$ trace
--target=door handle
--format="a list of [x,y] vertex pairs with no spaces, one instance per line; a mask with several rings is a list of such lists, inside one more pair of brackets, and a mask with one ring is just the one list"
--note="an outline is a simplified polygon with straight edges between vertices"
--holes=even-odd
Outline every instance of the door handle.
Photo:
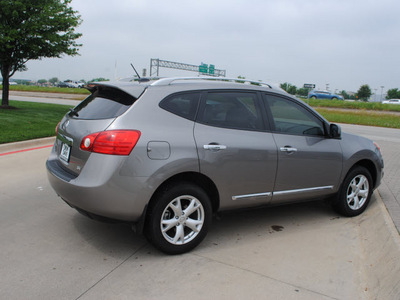
[[228,149],[227,148],[225,145],[221,145],[209,144],[210,145],[205,145],[202,147],[206,150],[216,151]]
[[295,148],[288,146],[284,146],[286,147],[281,147],[280,150],[281,152],[285,152],[290,153],[297,152],[297,148]]

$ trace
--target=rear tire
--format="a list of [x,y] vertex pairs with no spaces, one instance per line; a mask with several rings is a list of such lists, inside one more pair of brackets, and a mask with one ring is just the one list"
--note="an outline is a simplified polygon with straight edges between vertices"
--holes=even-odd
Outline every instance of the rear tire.
[[367,207],[369,203],[373,190],[373,184],[372,177],[369,171],[365,168],[361,166],[355,166],[347,175],[342,184],[342,186],[337,196],[336,200],[333,204],[334,209],[343,215],[349,217],[356,216],[362,213]]
[[157,195],[150,207],[146,225],[146,236],[152,244],[163,252],[169,254],[179,254],[187,252],[196,247],[206,236],[212,219],[212,210],[209,198],[206,192],[199,187],[190,183],[182,183],[170,186],[165,190]]

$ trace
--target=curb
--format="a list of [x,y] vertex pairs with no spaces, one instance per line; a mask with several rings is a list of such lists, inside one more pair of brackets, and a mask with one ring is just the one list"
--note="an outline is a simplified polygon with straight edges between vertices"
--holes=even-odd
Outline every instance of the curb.
[[[359,271],[365,275],[360,277],[364,282],[366,299],[399,299],[400,291],[400,280],[398,275],[400,272],[400,236],[392,220],[380,194],[379,191],[374,192],[376,203],[370,203],[372,207],[363,213],[359,220],[358,229],[361,246],[363,250],[360,254],[362,261]],[[361,297],[358,299],[365,299]]]
[[55,137],[49,137],[47,138],[43,138],[12,143],[0,144],[0,154],[8,152],[21,150],[34,147],[38,147],[42,146],[51,145],[55,142]]
[[395,197],[387,185],[384,179],[383,178],[380,185],[377,189],[378,193],[384,204],[387,212],[389,216],[390,216],[398,232],[397,232],[400,236],[400,206]]

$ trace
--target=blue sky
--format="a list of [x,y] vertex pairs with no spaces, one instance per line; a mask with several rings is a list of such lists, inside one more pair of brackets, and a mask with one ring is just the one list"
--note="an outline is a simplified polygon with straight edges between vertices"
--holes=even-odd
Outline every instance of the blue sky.
[[[228,77],[244,76],[249,79],[277,83],[288,82],[300,87],[305,83],[313,83],[322,89],[328,84],[331,90],[357,91],[362,84],[369,84],[372,89],[400,88],[400,20],[398,16],[400,1],[392,0],[346,0],[218,0],[187,1],[181,0],[162,1],[128,0],[108,1],[102,0],[73,0],[71,5],[82,17],[83,23],[76,29],[83,34],[79,42],[83,44],[79,56],[56,59],[45,59],[27,62],[28,71],[16,74],[13,78],[46,79],[56,76],[60,79],[87,80],[97,77],[116,78],[132,76],[131,61],[139,71],[146,68],[149,74],[150,59],[155,58],[192,64],[213,64],[219,69],[225,69]],[[194,73],[162,69],[159,76],[198,76]]]

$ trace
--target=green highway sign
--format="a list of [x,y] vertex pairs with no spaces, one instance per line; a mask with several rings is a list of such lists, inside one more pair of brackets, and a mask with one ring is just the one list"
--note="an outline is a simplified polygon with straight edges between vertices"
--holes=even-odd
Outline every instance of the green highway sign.
[[207,74],[208,72],[208,65],[206,64],[201,64],[199,67],[199,71],[200,73],[204,73]]
[[215,66],[211,64],[209,66],[209,74],[214,75],[215,73]]

